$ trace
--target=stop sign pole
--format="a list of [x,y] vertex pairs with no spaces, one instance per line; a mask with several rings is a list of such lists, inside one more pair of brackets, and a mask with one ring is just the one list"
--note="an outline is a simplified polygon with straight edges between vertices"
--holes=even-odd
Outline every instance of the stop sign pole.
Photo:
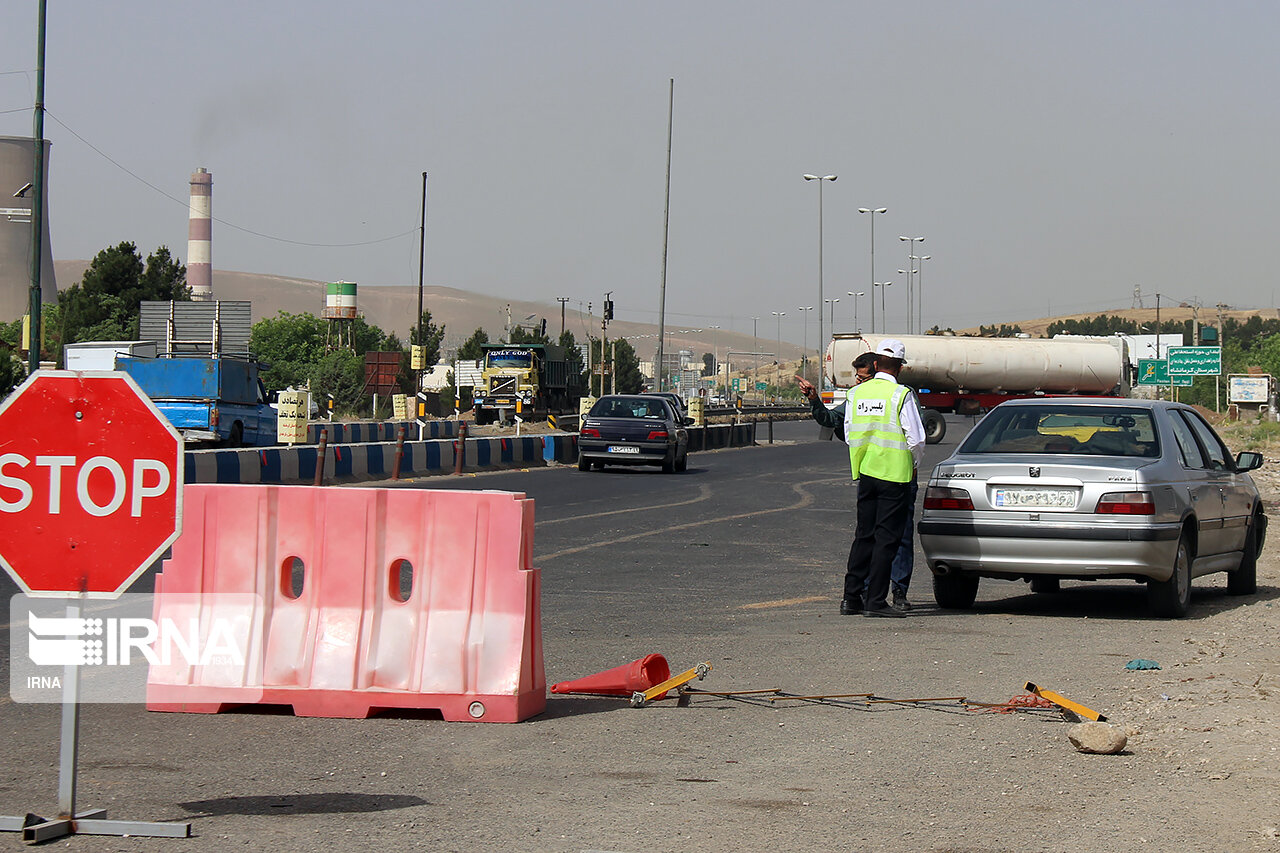
[[[66,619],[79,620],[85,598],[117,598],[173,543],[180,531],[184,449],[179,435],[127,374],[115,372],[40,371],[33,374],[0,405],[0,550],[0,564],[23,590],[33,596],[67,598]],[[59,772],[59,816],[48,820],[35,815],[0,817],[0,831],[21,831],[25,842],[38,842],[74,834],[158,837],[188,837],[191,824],[106,820],[106,810],[75,811],[79,723],[79,663],[68,663],[64,669]]]

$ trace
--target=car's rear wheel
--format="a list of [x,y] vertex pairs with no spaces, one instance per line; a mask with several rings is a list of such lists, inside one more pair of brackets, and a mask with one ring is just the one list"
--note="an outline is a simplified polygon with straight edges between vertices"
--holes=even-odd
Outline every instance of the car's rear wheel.
[[1030,580],[1030,588],[1033,593],[1057,593],[1060,589],[1060,580],[1056,577],[1035,577]]
[[1180,618],[1186,614],[1190,603],[1191,579],[1190,569],[1191,559],[1191,549],[1188,539],[1185,535],[1179,540],[1172,574],[1167,581],[1148,581],[1148,597],[1150,606],[1154,615],[1167,618]]
[[1258,549],[1257,544],[1258,521],[1255,517],[1250,525],[1244,544],[1244,552],[1239,567],[1235,570],[1228,573],[1227,590],[1230,595],[1250,595],[1255,593],[1257,588],[1256,582]]
[[954,572],[950,572],[944,575],[934,575],[933,582],[935,600],[939,607],[946,609],[966,610],[971,608],[974,602],[979,585],[979,580],[978,576]]
[[589,471],[591,467],[591,462],[584,456],[580,454],[578,461],[578,471]]
[[923,424],[926,440],[926,444],[936,444],[941,442],[945,436],[946,432],[946,423],[943,417],[939,412],[932,410],[924,410]]
[[669,459],[665,459],[662,463],[662,470],[664,474],[674,474],[676,471],[676,465],[675,458],[673,457]]
[[675,464],[675,472],[683,472],[687,470],[687,452],[679,457]]

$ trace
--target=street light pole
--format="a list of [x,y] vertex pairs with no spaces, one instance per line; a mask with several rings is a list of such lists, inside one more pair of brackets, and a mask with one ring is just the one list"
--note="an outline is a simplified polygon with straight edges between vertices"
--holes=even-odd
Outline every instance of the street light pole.
[[839,298],[824,299],[824,302],[831,305],[830,316],[830,325],[831,333],[834,337],[835,331],[834,320],[835,304],[839,302]]
[[[874,282],[873,286],[881,288],[881,317],[882,331],[888,334],[887,317],[886,296],[887,288],[893,284],[887,280],[886,282]],[[874,309],[874,292],[873,290],[872,303]]]
[[917,333],[923,333],[922,304],[922,285],[923,261],[931,259],[931,255],[915,256],[916,261],[920,262],[916,270],[916,279],[914,287],[914,292],[917,305],[916,326]]
[[853,297],[854,313],[853,312],[854,323],[854,331],[856,335],[861,332],[858,322],[858,299],[866,295],[864,292],[847,292],[848,297]]
[[[914,276],[915,272],[914,259],[915,248],[914,244],[917,242],[923,242],[925,238],[921,236],[910,237],[906,236],[900,236],[899,241],[908,242],[908,254],[911,273],[908,279],[908,307],[911,303],[911,289],[912,281],[911,276]],[[908,312],[908,333],[910,333],[910,309]]]
[[[827,181],[833,182],[837,180],[837,175],[829,175],[820,177],[815,175],[806,174],[802,176],[805,181],[818,181],[819,230],[818,277],[818,299],[815,304],[820,307],[823,302],[823,210],[822,191],[823,183]],[[822,314],[820,310],[819,315],[819,342],[823,337],[823,331]]]
[[759,358],[758,335],[757,326],[759,317],[752,317],[753,325],[753,377],[752,381],[753,387],[758,384],[759,370]]
[[801,370],[801,374],[807,381],[807,361],[808,357],[807,346],[807,327],[809,312],[815,310],[813,306],[801,306],[797,309],[803,313],[804,321],[803,351]]
[[[888,208],[858,208],[858,214],[870,214],[871,229],[870,232],[870,242],[871,274],[870,279],[874,287],[875,277],[874,252],[875,241],[874,240],[874,223],[876,214],[885,214]],[[874,299],[872,305],[872,332],[874,333],[875,322],[874,321]]]
[[781,385],[781,377],[780,332],[781,318],[786,315],[786,312],[779,312],[775,311],[770,313],[777,318],[776,356],[779,364],[779,385]]
[[[905,276],[908,310],[908,314],[910,315],[911,294],[915,276],[915,270],[906,270],[898,269],[898,274]],[[910,322],[908,319],[908,329],[910,326]]]

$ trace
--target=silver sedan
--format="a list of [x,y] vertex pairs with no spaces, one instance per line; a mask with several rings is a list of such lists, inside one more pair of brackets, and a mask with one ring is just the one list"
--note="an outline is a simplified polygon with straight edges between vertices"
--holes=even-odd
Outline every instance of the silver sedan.
[[980,577],[1029,581],[1034,592],[1055,592],[1060,579],[1128,578],[1146,583],[1151,610],[1158,616],[1181,617],[1188,610],[1192,578],[1227,571],[1229,593],[1245,595],[1256,591],[1256,561],[1265,537],[1266,521],[1257,489],[1247,472],[1261,466],[1262,455],[1244,451],[1234,458],[1209,424],[1190,406],[1170,402],[1096,398],[1067,400],[1042,398],[1004,402],[985,416],[948,459],[936,466],[927,487],[918,530],[926,561],[934,576],[935,599],[942,608],[967,609],[974,603]]

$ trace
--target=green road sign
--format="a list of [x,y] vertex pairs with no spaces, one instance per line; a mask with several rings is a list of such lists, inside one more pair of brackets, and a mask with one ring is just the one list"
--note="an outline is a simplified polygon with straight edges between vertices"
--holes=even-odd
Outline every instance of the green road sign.
[[767,389],[767,383],[762,381],[757,381],[755,384],[755,389],[758,391],[763,391]]
[[1220,375],[1222,371],[1221,366],[1221,347],[1169,347],[1168,352],[1169,375]]
[[1171,384],[1175,386],[1190,386],[1192,382],[1192,375],[1176,375],[1172,377],[1172,381],[1167,369],[1167,361],[1162,359],[1140,359],[1138,363],[1138,377],[1137,381],[1139,385],[1148,385],[1167,386]]
[[732,390],[736,392],[741,390],[741,385],[742,381],[741,378],[736,378],[736,377],[732,379]]

